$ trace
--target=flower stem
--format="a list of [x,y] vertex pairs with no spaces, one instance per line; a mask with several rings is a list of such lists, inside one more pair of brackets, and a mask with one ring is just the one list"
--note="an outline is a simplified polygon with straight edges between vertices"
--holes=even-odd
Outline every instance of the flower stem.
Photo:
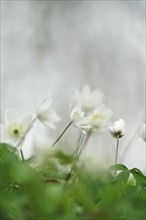
[[56,144],[60,139],[69,127],[71,126],[72,122],[70,122],[60,135],[51,146],[50,148],[54,147]]
[[80,147],[80,151],[78,153],[78,158],[79,158],[82,152],[85,148],[88,142],[92,132],[92,128],[91,130],[88,131],[90,132],[88,132],[85,140],[81,148]]
[[[76,155],[78,158],[78,160],[82,152],[85,148],[87,144],[92,133],[92,129],[91,128],[87,134],[85,141],[84,141],[82,146],[81,146],[80,151],[78,147],[76,152],[75,150]],[[74,168],[73,167],[75,166],[72,165],[71,169],[68,175],[67,174],[67,179],[65,180],[69,181],[69,180],[72,176]],[[81,142],[81,140],[82,132],[79,137],[79,140],[77,141]],[[80,146],[81,145],[77,146],[80,147]]]
[[73,153],[73,155],[76,155],[76,157],[78,153],[81,145],[83,141],[84,137],[82,132],[80,132],[80,133],[77,140],[77,147]]
[[34,117],[34,118],[30,124],[29,125],[27,129],[24,134],[18,142],[16,146],[17,149],[21,144],[25,138],[27,134],[28,134],[32,127],[32,126],[36,120],[37,118],[38,117]]
[[22,158],[23,163],[25,163],[24,155],[22,149],[20,149],[20,153]]
[[[117,140],[116,150],[115,161],[115,166],[117,163],[118,159],[118,155],[119,141],[119,137],[118,135]],[[116,175],[116,169],[115,171],[115,177]]]

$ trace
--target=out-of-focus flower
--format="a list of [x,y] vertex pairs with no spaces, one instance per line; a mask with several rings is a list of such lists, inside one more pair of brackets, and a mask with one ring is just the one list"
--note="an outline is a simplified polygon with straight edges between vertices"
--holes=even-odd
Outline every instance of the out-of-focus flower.
[[101,129],[107,127],[109,124],[109,122],[111,118],[112,114],[111,110],[106,108],[104,104],[102,104],[97,107],[96,108],[87,118],[88,118],[89,124],[90,125],[92,129]]
[[24,116],[21,120],[17,112],[12,109],[9,109],[5,114],[5,124],[1,124],[1,141],[8,142],[6,143],[11,143],[15,145],[19,142],[21,138],[23,138],[24,135],[25,137],[25,133],[30,125],[32,120],[32,115],[28,115]]
[[143,122],[141,126],[139,131],[139,135],[143,138],[144,141],[146,141],[146,123]]
[[47,99],[45,100],[44,100],[42,104],[38,107],[37,112],[37,116],[40,121],[47,126],[51,128],[55,128],[55,123],[59,122],[61,120],[59,116],[57,114],[55,110],[51,107],[52,103],[52,101]]
[[114,125],[109,127],[109,130],[113,137],[118,138],[120,138],[125,135],[125,123],[123,119],[120,119],[116,121],[115,120]]
[[97,129],[101,129],[107,127],[111,118],[112,114],[111,110],[106,108],[104,104],[103,105],[104,96],[99,90],[95,90],[91,91],[89,85],[85,85],[81,91],[77,91],[75,97],[77,102],[77,106],[80,106],[80,112],[81,110],[84,112],[84,116],[79,121],[79,125],[80,125],[88,130],[92,129],[96,130]]
[[98,90],[91,91],[89,85],[84,85],[83,89],[82,89],[80,93],[80,91],[76,91],[75,95],[74,96],[74,97],[78,103],[80,103],[84,110],[87,111],[93,110],[99,103],[103,101],[103,97],[104,98],[102,93]]

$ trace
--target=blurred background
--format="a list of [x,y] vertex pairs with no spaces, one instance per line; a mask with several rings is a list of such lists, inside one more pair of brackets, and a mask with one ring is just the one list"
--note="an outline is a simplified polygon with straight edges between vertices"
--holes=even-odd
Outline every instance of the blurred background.
[[[145,44],[145,1],[47,1],[1,1],[1,100],[1,118],[4,123],[4,114],[7,109],[14,108],[22,115],[29,113],[34,112],[39,104],[47,97],[51,98],[55,109],[62,119],[58,126],[56,131],[47,130],[39,125],[35,135],[31,134],[31,139],[33,144],[28,141],[24,150],[26,158],[30,156],[33,150],[37,148],[38,143],[42,143],[46,145],[59,134],[69,121],[69,116],[68,112],[69,104],[73,102],[72,96],[75,89],[81,89],[84,84],[89,84],[93,90],[97,88],[104,92],[106,98],[105,103],[113,112],[113,120],[120,118],[124,119],[126,123],[126,135],[121,140],[119,156],[119,163],[125,163],[129,168],[136,167],[146,171],[145,156],[145,143],[136,132],[144,119],[145,101],[144,97],[145,93],[145,56],[144,52]],[[92,136],[82,157],[93,161],[97,164],[108,165],[113,163],[116,141],[108,132],[102,133],[96,133]],[[78,132],[76,128],[70,128],[64,137],[61,143],[67,142],[69,149],[75,145]]]

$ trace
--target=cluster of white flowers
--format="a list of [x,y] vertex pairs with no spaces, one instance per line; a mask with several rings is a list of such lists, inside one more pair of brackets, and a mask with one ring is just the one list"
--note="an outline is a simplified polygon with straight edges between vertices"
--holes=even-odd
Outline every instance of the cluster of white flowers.
[[[114,122],[113,126],[109,126],[111,120],[112,114],[111,110],[106,107],[104,103],[104,95],[99,90],[95,90],[91,91],[89,85],[85,85],[81,91],[76,91],[74,96],[76,103],[70,111],[70,123],[65,129],[60,136],[54,143],[52,146],[54,146],[71,124],[80,129],[85,134],[94,130],[99,130],[104,128],[108,128],[113,137],[120,138],[125,135],[125,123],[123,119],[120,119]],[[37,119],[42,123],[50,128],[55,128],[55,124],[61,120],[57,113],[52,107],[52,101],[48,99],[45,99],[36,110],[35,116],[31,115],[26,115],[21,119],[17,113],[12,109],[8,110],[5,115],[5,124],[1,124],[1,142],[5,142],[10,143],[17,147],[20,147],[28,133],[31,129],[33,127],[34,123]],[[146,141],[146,128],[145,130],[146,125],[144,122],[140,129],[139,133],[142,138]]]
[[29,131],[30,131],[33,126],[33,125],[36,120],[37,119],[45,125],[51,128],[55,128],[55,123],[59,122],[60,121],[60,117],[57,114],[55,110],[51,107],[52,101],[47,99],[42,102],[42,104],[37,108],[36,112],[36,116],[33,117],[33,115],[27,115],[25,116],[21,119],[16,111],[12,109],[8,110],[5,114],[5,124],[1,124],[1,142],[4,142],[9,143],[17,147],[17,146],[20,147],[20,145],[25,139],[25,137]]
[[85,85],[81,91],[82,92],[76,91],[75,95],[76,105],[71,112],[70,117],[73,124],[74,125],[77,127],[81,128],[83,132],[87,132],[85,131],[89,129],[95,130],[96,129],[101,129],[107,127],[111,118],[112,114],[111,110],[106,108],[106,107],[103,101],[104,101],[104,97],[102,93],[98,90],[91,91],[89,85]]

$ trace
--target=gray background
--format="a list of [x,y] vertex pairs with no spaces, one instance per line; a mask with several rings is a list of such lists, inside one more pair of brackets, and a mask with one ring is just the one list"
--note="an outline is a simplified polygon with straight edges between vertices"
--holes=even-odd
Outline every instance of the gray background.
[[[126,122],[126,128],[127,132],[125,136],[121,141],[119,162],[123,162],[130,167],[136,166],[145,171],[145,143],[137,134],[133,136],[138,127],[144,119],[144,115],[145,101],[144,103],[145,75],[144,51],[145,43],[145,1],[129,1],[1,1],[1,65],[1,73],[2,85],[1,102],[2,106],[1,111],[2,120],[4,123],[4,111],[13,106],[21,115],[28,113],[33,112],[44,98],[48,97],[53,99],[54,106],[62,120],[58,127],[57,131],[47,131],[41,128],[34,138],[35,145],[39,142],[35,140],[40,136],[41,141],[47,141],[59,134],[64,127],[69,122],[68,107],[72,100],[72,95],[75,88],[79,89],[86,83],[90,84],[93,89],[98,88],[105,94],[107,106],[112,109],[114,115],[113,119],[123,118]],[[94,134],[90,140],[83,156],[89,159],[94,158],[95,163],[106,164],[110,164],[113,162],[115,146],[115,140],[111,138],[110,134],[107,132],[103,134]],[[71,128],[64,137],[68,145],[74,146],[77,133],[76,129]],[[29,156],[30,148],[31,144],[27,144],[25,151],[26,156]],[[127,146],[132,137],[132,142]],[[125,157],[122,156],[126,150]],[[44,134],[48,135],[47,140]]]

